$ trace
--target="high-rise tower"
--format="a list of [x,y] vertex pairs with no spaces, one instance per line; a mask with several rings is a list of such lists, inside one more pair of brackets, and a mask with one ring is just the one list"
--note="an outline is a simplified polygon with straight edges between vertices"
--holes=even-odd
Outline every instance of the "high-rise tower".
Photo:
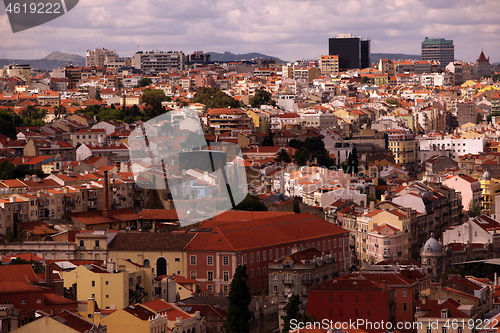
[[425,39],[422,43],[422,60],[436,60],[441,62],[441,68],[446,67],[449,63],[454,61],[454,47],[453,40],[448,40],[441,38],[431,38],[425,37]]
[[329,55],[338,55],[339,67],[340,70],[355,69],[360,69],[370,67],[370,40],[364,40],[360,37],[353,37],[352,34],[340,34],[338,37],[329,39]]

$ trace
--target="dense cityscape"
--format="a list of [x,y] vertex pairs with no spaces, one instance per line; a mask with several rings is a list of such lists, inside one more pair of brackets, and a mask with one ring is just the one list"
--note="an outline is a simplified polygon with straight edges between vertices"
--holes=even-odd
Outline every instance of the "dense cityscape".
[[454,40],[426,37],[421,41],[421,59],[371,59],[371,40],[346,33],[325,40],[329,54],[289,63],[270,57],[215,62],[208,53],[158,50],[137,51],[131,58],[105,48],[87,49],[84,67],[73,63],[48,71],[17,62],[0,68],[0,332],[133,332],[214,333],[335,332],[470,333],[499,331],[500,297],[497,276],[500,252],[500,65],[489,63],[492,50],[478,49],[476,62],[456,60]]

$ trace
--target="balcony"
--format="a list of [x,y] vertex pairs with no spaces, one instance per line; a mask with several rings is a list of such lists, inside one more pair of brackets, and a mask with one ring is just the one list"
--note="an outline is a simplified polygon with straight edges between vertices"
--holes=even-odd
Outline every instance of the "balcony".
[[294,283],[294,281],[289,279],[287,280],[282,280],[282,283],[285,285],[293,285]]
[[300,282],[304,285],[310,285],[314,282],[313,281],[312,279],[305,279]]

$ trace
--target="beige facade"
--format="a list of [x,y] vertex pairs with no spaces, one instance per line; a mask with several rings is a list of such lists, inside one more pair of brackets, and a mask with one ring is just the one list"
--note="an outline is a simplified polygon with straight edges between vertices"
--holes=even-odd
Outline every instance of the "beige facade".
[[322,55],[320,59],[319,65],[321,71],[321,75],[328,76],[337,76],[339,72],[339,68],[338,55]]
[[153,299],[153,289],[152,285],[153,281],[152,269],[138,265],[120,258],[113,261],[109,271],[94,265],[82,265],[71,271],[66,271],[62,272],[65,288],[76,288],[76,297],[78,301],[85,302],[90,298],[94,298],[101,309],[120,309],[135,303],[135,299],[131,293],[137,293],[138,287],[143,288],[145,295],[137,295],[144,296],[141,301],[148,301]]

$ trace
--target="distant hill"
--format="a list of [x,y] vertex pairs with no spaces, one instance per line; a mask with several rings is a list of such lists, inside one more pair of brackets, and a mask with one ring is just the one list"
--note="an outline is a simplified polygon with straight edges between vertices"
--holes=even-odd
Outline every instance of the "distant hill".
[[56,51],[41,59],[0,59],[0,67],[3,67],[4,65],[17,64],[30,64],[31,69],[46,70],[50,71],[71,64],[78,66],[85,66],[85,58],[81,56],[77,55],[64,53]]
[[64,53],[59,51],[54,51],[47,56],[42,59],[46,60],[67,61],[80,62],[85,61],[85,57],[79,55],[73,54]]
[[235,61],[250,60],[259,58],[264,59],[275,59],[281,63],[286,62],[276,57],[266,55],[259,53],[251,52],[253,53],[238,54],[234,54],[227,51],[223,53],[211,52],[207,52],[210,56],[210,60],[215,62],[220,61],[220,62]]
[[371,53],[370,56],[370,62],[373,63],[378,63],[380,59],[401,60],[399,59],[410,60],[408,59],[415,60],[421,60],[421,55],[400,54],[398,53],[395,54],[391,53]]

